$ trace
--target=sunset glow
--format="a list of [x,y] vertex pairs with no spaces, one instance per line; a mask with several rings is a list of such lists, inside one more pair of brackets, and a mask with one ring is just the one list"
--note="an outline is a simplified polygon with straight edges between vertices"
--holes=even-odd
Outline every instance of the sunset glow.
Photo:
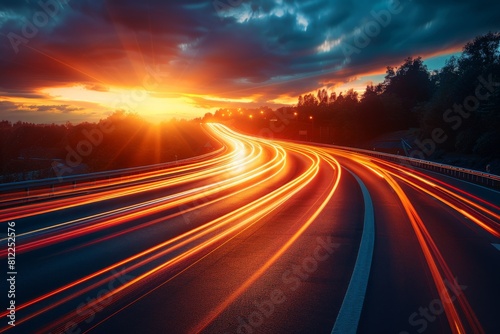
[[[214,6],[212,2],[172,3],[150,1],[143,4],[130,1],[112,3],[104,2],[57,2],[57,7],[47,0],[47,6],[20,2],[0,6],[0,117],[8,121],[49,122],[62,123],[67,122],[96,121],[118,110],[132,111],[152,121],[200,117],[219,108],[257,108],[264,105],[274,108],[296,104],[298,96],[322,88],[339,93],[352,88],[360,94],[368,84],[382,82],[386,65],[396,65],[409,56],[422,56],[431,69],[443,65],[447,57],[457,53],[464,42],[495,23],[494,10],[481,12],[478,16],[468,15],[475,10],[471,7],[451,8],[444,25],[441,18],[429,20],[424,26],[416,14],[423,10],[418,3],[395,3],[390,25],[381,27],[379,35],[371,37],[361,46],[356,39],[363,35],[366,22],[376,22],[377,14],[389,8],[386,2],[361,6],[355,11],[343,5],[330,7],[326,3],[313,7],[276,1],[265,6],[244,1],[233,6]],[[460,19],[464,14],[482,24],[476,29],[462,30]],[[402,22],[411,35],[400,30]],[[333,26],[336,17],[345,17]]]
[[500,286],[500,2],[433,0],[166,0],[4,0],[0,2],[0,258],[4,272],[0,333],[319,333],[332,334],[377,333],[500,333],[497,299]]

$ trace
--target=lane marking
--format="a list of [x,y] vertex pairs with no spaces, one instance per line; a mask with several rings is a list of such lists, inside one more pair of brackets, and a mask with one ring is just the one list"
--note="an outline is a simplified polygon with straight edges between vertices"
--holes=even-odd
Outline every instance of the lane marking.
[[373,203],[371,197],[367,188],[360,178],[351,171],[344,167],[356,180],[360,186],[363,196],[365,210],[363,232],[354,269],[352,274],[351,279],[340,310],[331,333],[352,334],[356,333],[360,318],[366,292],[371,266],[373,255],[375,235],[374,212]]
[[500,251],[500,244],[495,243],[491,243],[492,246],[496,248],[496,249]]

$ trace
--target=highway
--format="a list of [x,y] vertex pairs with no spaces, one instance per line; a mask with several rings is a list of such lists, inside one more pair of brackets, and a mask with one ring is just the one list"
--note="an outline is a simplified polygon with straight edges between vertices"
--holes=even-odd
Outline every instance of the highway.
[[[8,325],[10,311],[5,296],[1,311],[0,332],[15,333],[429,333],[499,333],[498,303],[500,296],[500,192],[339,148],[249,137],[218,124],[206,124],[205,129],[220,142],[224,149],[216,155],[156,171],[51,189],[50,194],[32,193],[29,201],[23,192],[0,195],[1,249],[2,267],[8,272],[7,231],[9,222],[15,222],[16,239],[15,326]],[[9,287],[3,284],[1,294],[6,295]]]

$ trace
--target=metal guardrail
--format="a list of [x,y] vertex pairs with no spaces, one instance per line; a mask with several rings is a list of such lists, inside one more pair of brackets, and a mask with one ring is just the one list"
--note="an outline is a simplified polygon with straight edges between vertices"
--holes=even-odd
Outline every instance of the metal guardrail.
[[485,172],[439,163],[398,155],[387,153],[356,148],[304,141],[291,140],[291,142],[308,145],[312,145],[338,149],[351,152],[355,152],[375,157],[402,165],[415,167],[435,172],[452,177],[488,187],[494,189],[500,189],[500,176]]
[[397,164],[416,167],[446,175],[473,183],[489,187],[495,189],[500,189],[500,176],[480,171],[433,162],[409,157],[386,153],[361,149],[346,147],[331,145],[325,145],[321,144],[320,146],[324,146],[331,147],[343,150],[356,152],[397,163]]
[[131,168],[109,171],[69,176],[27,181],[0,184],[0,193],[6,193],[16,191],[26,191],[28,195],[31,189],[53,188],[57,186],[63,186],[72,185],[74,188],[78,182],[90,182],[108,179],[112,178],[128,176],[140,173],[156,171],[183,163],[187,163],[199,160],[202,160],[208,157],[216,155],[222,152],[226,148],[222,147],[215,151],[201,155],[185,159],[164,163],[152,165]]
[[[500,176],[488,173],[454,166],[408,157],[386,153],[355,148],[317,143],[298,141],[293,141],[301,144],[323,146],[372,156],[402,165],[417,167],[428,170],[489,187],[495,189],[500,189]],[[39,189],[47,187],[70,185],[76,186],[76,182],[91,182],[116,177],[130,176],[134,174],[158,170],[182,163],[199,160],[218,154],[224,150],[224,146],[217,150],[206,154],[186,159],[165,163],[125,169],[55,178],[0,184],[0,193],[6,193],[14,191],[25,190],[28,194],[31,189]]]

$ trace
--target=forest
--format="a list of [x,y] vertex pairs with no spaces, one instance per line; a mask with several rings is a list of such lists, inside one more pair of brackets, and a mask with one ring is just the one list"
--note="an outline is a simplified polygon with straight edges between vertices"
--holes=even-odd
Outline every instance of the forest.
[[441,69],[432,71],[428,69],[421,57],[407,57],[399,67],[387,67],[384,81],[375,85],[368,85],[362,95],[353,90],[336,94],[325,89],[299,96],[296,105],[275,110],[265,107],[254,109],[219,109],[213,114],[205,114],[204,121],[225,122],[243,131],[269,137],[295,139],[389,151],[422,159],[438,160],[455,155],[460,157],[443,161],[453,164],[463,165],[470,168],[482,169],[491,162],[496,172],[500,172],[500,45],[500,32],[491,32],[473,39],[465,45],[460,56],[449,58]]
[[148,165],[179,160],[209,152],[220,145],[201,129],[199,122],[179,121],[173,120],[159,124],[152,124],[135,114],[117,112],[96,123],[83,123],[75,125],[68,123],[63,125],[49,124],[34,124],[22,122],[12,123],[5,121],[0,122],[0,153],[2,158],[0,163],[1,177],[0,182],[11,182],[53,177],[61,177],[71,175]]

